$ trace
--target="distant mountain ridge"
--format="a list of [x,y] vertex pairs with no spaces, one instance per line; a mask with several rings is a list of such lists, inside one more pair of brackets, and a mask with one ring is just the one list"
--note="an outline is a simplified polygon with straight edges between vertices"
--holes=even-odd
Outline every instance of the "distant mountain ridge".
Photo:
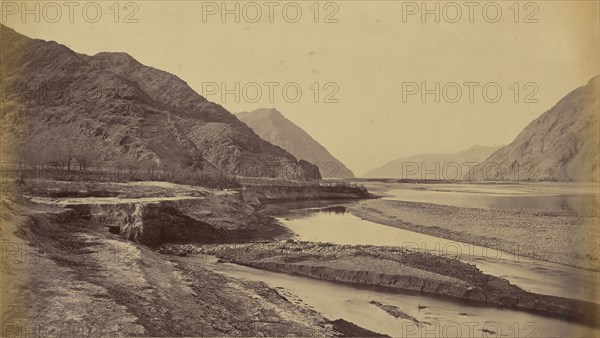
[[470,167],[485,160],[488,156],[502,146],[473,146],[473,147],[455,154],[421,154],[398,159],[387,163],[380,167],[373,169],[362,176],[366,178],[396,178],[400,179],[431,180],[461,180],[464,174],[467,173]]
[[323,146],[301,128],[283,116],[283,114],[274,108],[261,108],[250,112],[243,112],[235,114],[241,121],[245,123],[257,133],[261,138],[286,150],[295,156],[299,159],[305,160],[318,166],[320,173],[323,178],[354,178],[353,172],[337,159]]
[[564,97],[553,107],[531,122],[515,139],[512,143],[496,151],[485,161],[468,172],[464,178],[470,180],[531,180],[554,181],[577,181],[598,182],[599,176],[600,122],[599,118],[600,110],[599,98],[600,94],[600,75],[596,75],[585,85],[574,90]]
[[298,160],[290,153],[261,139],[248,127],[220,105],[208,101],[175,75],[142,64],[126,53],[102,53],[92,56],[79,54],[60,44],[26,37],[1,24],[0,54],[3,108],[2,149],[3,161],[25,156],[26,160],[45,161],[61,152],[70,151],[88,155],[98,161],[113,161],[120,157],[152,161],[172,171],[195,170],[209,167],[231,175],[278,177],[293,179],[320,179],[318,169],[308,162]]

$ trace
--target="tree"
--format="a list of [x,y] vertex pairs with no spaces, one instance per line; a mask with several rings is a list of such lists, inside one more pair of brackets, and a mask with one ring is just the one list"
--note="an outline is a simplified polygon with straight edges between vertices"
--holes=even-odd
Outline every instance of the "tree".
[[65,168],[69,171],[71,171],[72,161],[74,157],[74,151],[71,140],[62,140],[53,147],[55,149],[51,152],[53,153],[54,160],[61,168]]
[[91,164],[93,154],[91,152],[79,151],[74,155],[75,160],[78,162],[80,170],[85,172],[90,164]]
[[147,174],[151,176],[152,180],[153,179],[158,168],[158,164],[155,160],[146,158],[140,161],[141,166],[143,170],[145,170]]

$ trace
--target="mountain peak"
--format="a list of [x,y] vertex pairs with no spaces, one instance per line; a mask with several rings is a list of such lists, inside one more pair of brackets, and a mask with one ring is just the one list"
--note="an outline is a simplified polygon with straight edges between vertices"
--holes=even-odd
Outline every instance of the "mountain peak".
[[108,59],[113,61],[114,62],[122,64],[140,64],[137,60],[127,53],[125,52],[99,52],[93,56],[93,58],[100,59]]
[[259,108],[249,112],[242,112],[234,114],[238,116],[251,116],[263,118],[285,118],[282,113],[275,108]]
[[239,119],[253,129],[255,133],[263,139],[280,147],[288,151],[299,159],[305,160],[318,166],[320,173],[323,178],[345,178],[354,177],[354,174],[343,163],[338,160],[324,147],[301,128],[285,117],[281,112],[274,108],[261,108],[248,112],[244,112],[236,114]]

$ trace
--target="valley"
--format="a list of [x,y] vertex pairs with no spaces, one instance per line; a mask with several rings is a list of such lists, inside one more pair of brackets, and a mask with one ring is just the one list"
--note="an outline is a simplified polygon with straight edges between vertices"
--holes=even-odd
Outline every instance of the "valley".
[[[475,122],[472,112],[498,109],[480,106],[460,113],[463,119],[434,118],[438,106],[417,118],[406,116],[409,109],[393,114],[380,108],[385,86],[370,86],[372,73],[396,74],[383,68],[362,74],[361,67],[343,68],[344,75],[378,93],[368,102],[364,88],[350,95],[349,114],[330,117],[343,111],[330,105],[295,111],[296,106],[239,109],[236,115],[217,102],[210,102],[179,76],[146,64],[125,52],[113,52],[115,46],[86,54],[59,43],[28,37],[1,23],[0,75],[2,103],[0,131],[0,336],[86,337],[123,336],[198,336],[449,337],[600,336],[600,197],[598,151],[599,74],[576,88],[525,125],[521,121],[503,131],[515,140],[508,142],[488,142],[489,134],[504,125],[506,118],[484,120],[487,129],[465,128],[465,121]],[[345,62],[321,69],[311,62],[321,54],[310,49],[302,52],[310,62],[287,65],[282,56],[271,65],[281,73],[298,66],[314,76],[334,70]],[[228,71],[244,64],[241,60],[192,73],[190,84],[217,74],[226,85]],[[193,67],[226,57],[212,47],[195,56]],[[258,60],[250,67],[236,69],[239,74],[262,67]],[[366,173],[359,178],[346,162]],[[456,128],[470,141],[456,140]],[[185,75],[183,62],[173,67]],[[231,35],[219,41],[229,47]]]

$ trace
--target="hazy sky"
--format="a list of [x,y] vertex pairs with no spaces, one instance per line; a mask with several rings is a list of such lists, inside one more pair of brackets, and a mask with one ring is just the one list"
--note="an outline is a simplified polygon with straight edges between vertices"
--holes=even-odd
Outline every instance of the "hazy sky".
[[[114,1],[98,2],[83,9],[84,2],[79,2],[69,19],[69,5],[56,1],[63,15],[57,18],[55,5],[39,2],[39,23],[33,13],[22,17],[21,2],[4,1],[2,22],[27,36],[60,42],[78,52],[92,54],[103,51],[125,51],[146,65],[174,73],[207,98],[235,112],[264,107],[275,107],[314,137],[358,175],[390,160],[420,153],[456,152],[474,145],[496,145],[509,143],[532,120],[548,109],[569,92],[599,73],[599,9],[596,1],[550,1],[530,2],[498,1],[486,6],[487,1],[470,7],[463,2],[426,2],[427,8],[419,8],[423,2],[379,1],[295,2],[225,2],[230,10],[240,5],[239,23],[233,14],[227,14],[223,23],[221,2],[183,1],[149,1],[121,2],[116,24]],[[424,81],[431,91],[439,83],[440,103],[435,103],[435,94],[427,94],[423,100],[419,88]],[[239,82],[239,103],[233,94],[221,96],[224,86],[233,92]],[[423,9],[435,9],[436,4],[439,8],[439,23],[434,14],[421,15]],[[299,98],[295,97],[297,86],[303,91]],[[96,15],[98,7],[103,12],[94,24]],[[27,2],[35,12],[35,2]],[[263,92],[257,100],[256,88]],[[471,87],[473,103],[468,102]],[[261,8],[262,14],[258,19],[257,8]],[[503,93],[496,97],[497,86]],[[463,93],[457,98],[457,86]],[[298,7],[303,13],[296,17]],[[487,97],[482,92],[485,84]]]

